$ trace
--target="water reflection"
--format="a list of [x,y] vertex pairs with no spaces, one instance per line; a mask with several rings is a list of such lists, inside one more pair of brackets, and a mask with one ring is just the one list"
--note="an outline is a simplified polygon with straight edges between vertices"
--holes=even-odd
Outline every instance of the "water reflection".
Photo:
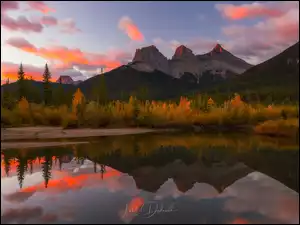
[[252,137],[187,135],[144,135],[94,139],[91,144],[65,147],[34,149],[18,149],[2,151],[1,178],[1,223],[23,223],[27,222],[42,223],[185,223],[295,223],[299,222],[298,168],[299,148],[297,141]]

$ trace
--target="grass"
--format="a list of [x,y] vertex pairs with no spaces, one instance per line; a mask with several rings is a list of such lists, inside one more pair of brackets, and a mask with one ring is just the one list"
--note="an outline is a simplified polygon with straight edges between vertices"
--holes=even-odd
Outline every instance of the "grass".
[[182,97],[179,103],[169,102],[139,101],[135,97],[131,97],[128,102],[114,101],[108,103],[104,105],[100,105],[95,102],[84,103],[84,98],[79,93],[73,101],[72,107],[68,107],[64,105],[57,107],[31,104],[24,98],[20,101],[16,107],[11,110],[1,108],[1,126],[15,127],[27,125],[36,125],[59,126],[66,128],[89,127],[95,128],[106,127],[149,127],[153,128],[172,127],[185,127],[200,126],[204,128],[213,127],[217,128],[224,127],[228,127],[235,129],[241,126],[247,126],[254,127],[254,131],[259,134],[294,136],[298,131],[298,119],[299,115],[298,106],[294,105],[275,105],[266,107],[262,105],[251,105],[244,103],[238,95],[222,104],[216,105],[212,99],[204,100],[200,97],[191,101]]
[[262,123],[258,125],[254,128],[255,133],[260,134],[274,136],[289,136],[287,137],[293,136],[297,137],[299,134],[299,120],[295,118],[291,118],[293,119],[289,119],[285,120],[283,119],[273,120],[269,120]]

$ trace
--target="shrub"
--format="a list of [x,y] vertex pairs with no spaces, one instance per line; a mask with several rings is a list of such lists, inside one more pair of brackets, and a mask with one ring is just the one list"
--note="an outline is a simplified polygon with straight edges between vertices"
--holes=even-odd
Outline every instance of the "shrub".
[[299,120],[295,118],[293,119],[289,119],[285,120],[283,119],[273,120],[269,120],[262,123],[258,125],[254,128],[255,133],[260,134],[278,136],[298,136],[299,130]]

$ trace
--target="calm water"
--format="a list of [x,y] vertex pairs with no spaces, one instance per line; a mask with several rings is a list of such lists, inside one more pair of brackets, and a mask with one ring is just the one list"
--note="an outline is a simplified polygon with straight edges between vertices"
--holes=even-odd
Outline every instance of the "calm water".
[[111,137],[91,139],[91,144],[35,149],[15,149],[2,151],[1,178],[1,223],[228,223],[299,223],[299,141],[243,136],[201,135],[190,134],[154,135]]

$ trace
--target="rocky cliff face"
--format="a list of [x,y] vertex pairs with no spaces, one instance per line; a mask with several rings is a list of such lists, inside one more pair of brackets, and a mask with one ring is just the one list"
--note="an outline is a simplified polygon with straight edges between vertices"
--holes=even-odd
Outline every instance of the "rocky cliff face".
[[159,70],[167,74],[169,74],[170,73],[168,60],[156,47],[152,45],[152,46],[145,47],[141,49],[137,49],[135,55],[133,59],[133,63],[132,67],[137,69],[140,70],[150,72],[148,71],[153,71],[154,69]]
[[69,76],[60,76],[56,82],[58,83],[67,84],[73,84],[74,83],[73,79]]
[[81,80],[75,81],[69,76],[65,75],[60,76],[57,80],[56,83],[68,84],[77,85],[81,83],[82,82]]
[[244,72],[252,66],[243,60],[233,55],[229,52],[224,49],[220,44],[217,44],[211,51],[205,54],[201,55],[195,55],[192,50],[182,45],[177,48],[172,58],[173,59],[168,60],[155,46],[151,46],[140,49],[137,49],[134,57],[133,62],[130,66],[135,69],[140,71],[151,72],[155,70],[159,70],[176,78],[180,78],[183,74],[188,73],[193,74],[197,79],[202,76],[203,73],[209,73],[215,76],[220,76],[226,78],[227,74],[240,74]]
[[197,57],[200,61],[205,63],[206,67],[213,71],[217,70],[226,72],[227,70],[236,74],[240,74],[244,72],[252,66],[243,60],[235,56],[226,50],[219,44],[217,44],[210,52],[203,55],[197,55]]
[[192,50],[191,50],[186,47],[182,45],[176,49],[176,50],[171,60],[169,60],[170,74],[175,77],[179,78],[185,73],[189,73],[193,74],[197,77],[200,76],[201,72],[201,68],[203,67],[202,63],[200,63],[196,56],[193,54]]

